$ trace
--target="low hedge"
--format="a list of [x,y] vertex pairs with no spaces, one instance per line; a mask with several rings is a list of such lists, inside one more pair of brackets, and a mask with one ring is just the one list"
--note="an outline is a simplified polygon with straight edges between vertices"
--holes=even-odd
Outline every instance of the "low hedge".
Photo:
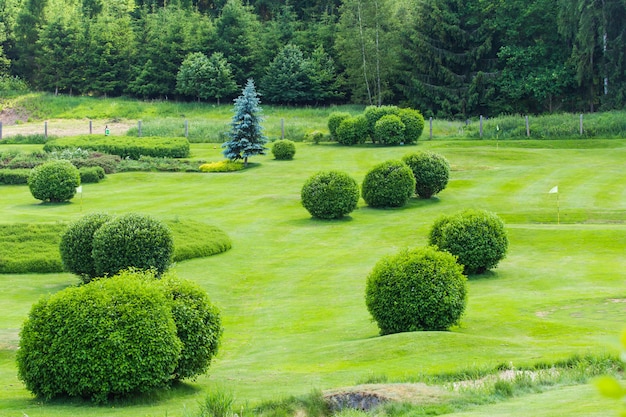
[[23,184],[27,184],[31,169],[0,169],[0,184],[10,185]]
[[105,172],[103,168],[98,166],[94,166],[92,167],[83,167],[79,169],[79,172],[81,180],[81,184],[86,183],[98,183],[100,180],[105,178]]
[[57,150],[78,148],[91,150],[119,156],[123,158],[138,159],[142,156],[164,157],[175,158],[184,158],[189,156],[190,150],[189,142],[186,138],[172,137],[168,138],[154,137],[139,137],[82,135],[81,136],[67,137],[50,140],[44,145],[44,149],[47,153]]
[[[59,273],[64,271],[61,255],[59,249],[62,235],[66,232],[69,224],[59,223],[29,224],[24,223],[15,224],[0,224],[0,252],[0,274],[21,273]],[[171,230],[174,241],[174,248],[173,261],[177,262],[222,253],[232,248],[231,238],[222,230],[214,226],[202,222],[184,219],[164,222]]]

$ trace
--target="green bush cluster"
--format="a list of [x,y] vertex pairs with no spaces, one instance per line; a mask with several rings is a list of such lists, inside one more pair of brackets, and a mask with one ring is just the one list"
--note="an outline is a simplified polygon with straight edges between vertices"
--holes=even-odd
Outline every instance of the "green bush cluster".
[[105,178],[105,172],[103,168],[98,166],[91,167],[83,167],[79,169],[79,173],[81,181],[81,183],[97,183],[101,180]]
[[318,144],[322,141],[324,140],[324,133],[316,130],[317,131],[308,132],[305,134],[304,139],[305,142],[312,142],[316,144]]
[[401,160],[410,167],[416,180],[415,193],[422,198],[429,198],[446,188],[450,174],[450,165],[446,158],[436,153],[429,151],[422,151],[414,153],[407,154]]
[[350,145],[365,143],[369,138],[374,143],[379,143],[383,145],[395,145],[415,143],[422,134],[424,127],[424,119],[419,111],[408,108],[400,108],[396,106],[368,106],[361,115],[352,116],[348,113],[339,112],[331,113],[328,120],[328,126],[332,138],[341,144]]
[[271,151],[275,159],[280,160],[292,160],[296,152],[295,142],[286,139],[282,139],[276,141],[272,143]]
[[44,134],[32,134],[26,135],[19,134],[2,139],[2,144],[44,144],[48,139],[52,139],[55,137],[51,136],[46,137]]
[[27,184],[31,171],[30,169],[0,169],[0,184],[9,185]]
[[98,276],[92,252],[94,236],[95,232],[103,225],[112,219],[110,215],[103,213],[92,213],[86,215],[69,225],[62,235],[59,247],[62,262],[65,269],[75,274],[79,275],[84,282],[88,282],[93,278]]
[[402,207],[407,203],[414,193],[415,187],[415,179],[411,170],[407,165],[400,161],[390,160],[379,164],[373,167],[366,175],[363,181],[361,189],[363,198],[368,205],[372,207]]
[[39,151],[29,153],[13,150],[15,151],[5,151],[0,153],[0,167],[10,169],[31,169],[47,161],[47,155],[45,152]]
[[356,116],[352,116],[342,120],[337,128],[334,136],[337,142],[344,145],[352,145],[364,143],[368,136],[368,127],[366,118],[362,115],[358,115]]
[[136,138],[121,136],[109,136],[83,135],[82,136],[66,137],[50,140],[44,145],[45,152],[59,151],[65,149],[79,148],[91,150],[119,156],[122,158],[139,159],[142,155],[146,156],[176,158],[184,158],[189,156],[190,150],[190,146],[189,142],[186,138],[174,137],[167,138],[155,137],[144,137]]
[[479,274],[496,267],[500,260],[505,257],[508,247],[508,238],[503,221],[494,213],[485,210],[470,209],[451,215],[443,215],[434,222],[429,235],[429,243],[436,246],[440,249],[448,252],[457,257],[460,264],[464,266],[464,272],[468,274]]
[[131,213],[112,218],[105,214],[99,213],[93,213],[82,218],[70,225],[62,236],[59,248],[64,266],[71,272],[79,275],[85,283],[96,277],[111,276],[122,270],[130,268],[147,269],[153,269],[160,275],[169,267],[173,253],[173,240],[171,230],[161,222],[149,216]]
[[28,184],[33,197],[44,202],[50,202],[55,203],[68,201],[73,198],[76,192],[76,188],[80,185],[80,175],[78,169],[68,161],[59,160],[57,161],[50,161],[36,167],[32,170],[28,180]]
[[329,116],[327,124],[330,134],[331,138],[336,139],[337,129],[343,120],[350,118],[352,114],[345,112],[332,112]]
[[399,145],[404,143],[405,137],[405,126],[399,116],[392,114],[383,116],[375,122],[373,138],[374,138],[376,142],[386,145]]
[[219,313],[199,286],[191,282],[169,277],[157,281],[151,272],[126,271],[109,279],[100,279],[79,287],[71,287],[43,299],[34,305],[20,332],[20,342],[17,354],[18,375],[29,391],[46,400],[59,396],[80,397],[102,403],[112,398],[148,392],[154,389],[168,386],[173,380],[195,377],[207,371],[211,359],[217,352],[222,331]]
[[319,172],[308,179],[303,186],[301,192],[301,200],[302,204],[313,217],[324,219],[338,219],[350,213],[356,209],[359,198],[359,188],[356,181],[346,173],[338,171],[329,171],[327,172]]
[[243,170],[245,167],[244,163],[240,161],[222,160],[222,161],[207,163],[200,165],[199,170],[202,172],[232,172],[236,171]]
[[89,152],[88,156],[84,157],[78,157],[70,159],[70,162],[78,168],[99,167],[103,169],[106,174],[111,174],[119,171],[118,167],[122,161],[120,156],[97,152]]
[[431,331],[438,330],[447,330],[450,326],[457,324],[465,309],[467,294],[467,280],[454,256],[431,247],[405,250],[395,255],[386,257],[380,260],[369,275],[366,284],[366,304],[368,310],[376,322],[382,335],[404,332],[423,330]]

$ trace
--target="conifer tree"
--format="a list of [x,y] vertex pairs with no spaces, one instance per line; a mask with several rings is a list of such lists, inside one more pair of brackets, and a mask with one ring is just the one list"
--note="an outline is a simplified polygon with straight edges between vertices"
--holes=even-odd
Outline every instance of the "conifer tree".
[[243,159],[245,167],[249,156],[258,155],[264,155],[267,149],[264,145],[268,139],[263,135],[261,121],[263,120],[260,114],[262,110],[259,105],[260,101],[253,80],[249,79],[241,95],[235,101],[234,110],[235,114],[232,119],[230,132],[228,133],[230,140],[226,142],[221,146],[225,148],[223,152],[224,156],[230,160]]

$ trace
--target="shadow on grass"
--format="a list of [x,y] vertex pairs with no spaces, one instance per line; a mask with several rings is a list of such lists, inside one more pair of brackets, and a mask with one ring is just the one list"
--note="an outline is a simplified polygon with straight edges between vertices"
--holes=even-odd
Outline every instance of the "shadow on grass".
[[173,398],[179,399],[187,397],[193,397],[202,390],[198,386],[178,381],[174,383],[169,387],[154,390],[147,393],[131,396],[110,398],[105,404],[97,404],[88,399],[69,397],[57,397],[48,401],[44,401],[39,398],[33,398],[31,402],[39,406],[43,405],[52,406],[75,407],[112,408],[119,408],[151,405],[155,405],[169,401]]
[[468,274],[467,276],[469,281],[489,280],[498,278],[498,274],[493,271],[489,270],[482,273],[474,274]]
[[339,224],[343,224],[350,223],[354,220],[351,216],[347,215],[342,217],[338,219],[322,219],[314,217],[305,217],[286,221],[285,223],[295,226],[302,226],[319,227],[334,226]]

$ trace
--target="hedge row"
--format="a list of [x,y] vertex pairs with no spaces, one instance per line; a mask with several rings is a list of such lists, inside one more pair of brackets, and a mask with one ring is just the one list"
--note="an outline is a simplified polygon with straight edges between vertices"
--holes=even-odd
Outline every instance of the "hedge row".
[[31,169],[0,169],[0,184],[10,185],[23,184],[27,184]]
[[143,137],[139,138],[120,136],[108,136],[80,135],[82,136],[67,137],[50,140],[44,145],[44,150],[47,152],[78,148],[91,150],[119,156],[123,158],[138,159],[142,156],[177,158],[184,158],[189,156],[190,150],[189,141],[185,138],[179,138]]

